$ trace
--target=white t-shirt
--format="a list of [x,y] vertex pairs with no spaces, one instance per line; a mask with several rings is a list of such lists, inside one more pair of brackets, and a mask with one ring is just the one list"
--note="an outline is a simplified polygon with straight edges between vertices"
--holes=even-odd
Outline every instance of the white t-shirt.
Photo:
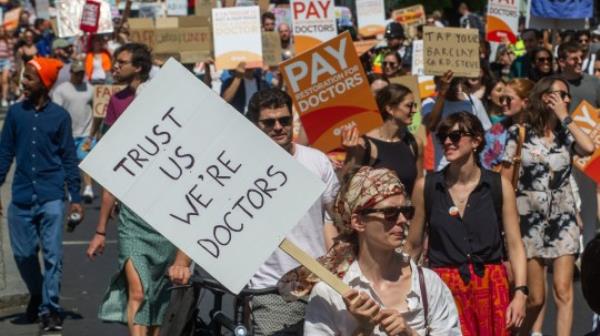
[[91,77],[91,80],[105,80],[106,78],[106,74],[102,66],[102,58],[100,54],[98,54],[94,56],[93,63],[93,69]]
[[[451,115],[459,112],[464,111],[474,114],[481,122],[485,131],[489,130],[492,125],[482,102],[477,97],[470,95],[470,99],[458,101],[451,101],[445,100],[440,121]],[[435,163],[436,171],[442,170],[448,163],[443,154],[443,149],[440,143],[438,142],[437,137],[433,136],[433,140],[435,148]],[[423,101],[421,113],[423,118],[430,114],[432,111],[436,101],[434,98],[428,98]]]
[[[322,180],[326,186],[325,190],[298,223],[286,237],[304,251],[316,258],[325,254],[326,250],[323,232],[326,204],[332,204],[339,188],[339,182],[330,161],[326,155],[315,149],[295,144],[295,152],[293,157]],[[279,279],[286,273],[300,265],[294,259],[278,248],[259,269],[249,282],[249,287],[255,289],[267,288],[276,286]]]
[[61,106],[70,114],[72,121],[72,127],[73,137],[82,137],[90,135],[92,120],[92,112],[93,86],[86,82],[77,86],[68,81],[57,86],[53,92],[51,97],[53,102]]

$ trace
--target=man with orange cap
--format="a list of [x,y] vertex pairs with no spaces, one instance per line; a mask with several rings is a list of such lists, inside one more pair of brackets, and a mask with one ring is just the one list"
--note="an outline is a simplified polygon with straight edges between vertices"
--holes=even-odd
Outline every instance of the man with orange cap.
[[[71,203],[70,213],[78,213],[80,218],[83,214],[80,202],[80,179],[69,113],[49,99],[48,92],[56,80],[62,63],[55,59],[38,57],[28,62],[25,67],[22,83],[25,100],[10,107],[7,113],[0,139],[0,185],[4,183],[13,159],[17,159],[12,188],[12,201],[8,208],[7,215],[10,239],[14,257],[20,273],[31,295],[26,314],[27,319],[32,323],[39,317],[41,321],[42,332],[62,330],[61,309],[59,302],[62,267],[62,236],[65,213],[65,182],[69,191]],[[43,252],[44,274],[42,274],[38,257],[40,246]]]

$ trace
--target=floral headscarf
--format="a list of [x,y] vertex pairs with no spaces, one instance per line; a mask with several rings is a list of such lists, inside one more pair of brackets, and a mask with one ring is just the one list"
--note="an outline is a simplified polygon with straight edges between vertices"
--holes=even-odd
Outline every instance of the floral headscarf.
[[[388,169],[363,166],[358,169],[355,174],[349,174],[336,198],[335,205],[336,224],[339,234],[333,246],[327,254],[317,259],[320,263],[333,273],[342,278],[356,257],[357,247],[356,237],[351,226],[351,216],[361,210],[370,208],[389,197],[399,195],[406,195],[406,189],[394,172]],[[278,284],[280,294],[286,301],[292,301],[308,295],[314,286],[321,280],[302,265],[284,275]]]

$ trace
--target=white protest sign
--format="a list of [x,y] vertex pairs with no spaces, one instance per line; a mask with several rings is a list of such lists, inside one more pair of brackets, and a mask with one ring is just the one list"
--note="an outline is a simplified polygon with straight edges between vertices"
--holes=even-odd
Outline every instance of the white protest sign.
[[172,16],[187,16],[188,13],[187,8],[188,5],[187,0],[167,0],[167,15]]
[[290,5],[292,9],[292,21],[295,50],[298,55],[316,46],[337,36],[337,28],[335,18],[335,6],[333,0],[291,0]]
[[413,40],[412,45],[412,59],[411,74],[419,76],[424,76],[425,74],[424,68],[423,51],[423,40]]
[[240,62],[246,62],[246,68],[257,68],[262,67],[263,60],[262,53],[262,38],[260,26],[260,10],[258,6],[250,6],[246,7],[236,7],[212,9],[213,40],[214,46],[215,62],[217,69],[233,69],[237,67]]
[[356,8],[359,32],[363,36],[373,36],[384,33],[385,29],[385,9],[383,0],[356,0]]
[[232,292],[238,293],[325,189],[323,183],[285,151],[176,61],[171,58],[147,85],[81,164],[81,168],[160,233],[172,242]]

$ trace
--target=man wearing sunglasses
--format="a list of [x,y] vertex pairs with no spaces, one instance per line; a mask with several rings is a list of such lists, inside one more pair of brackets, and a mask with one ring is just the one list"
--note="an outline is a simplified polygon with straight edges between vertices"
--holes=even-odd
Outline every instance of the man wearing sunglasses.
[[574,41],[561,44],[558,49],[558,63],[562,76],[568,83],[572,100],[568,111],[572,113],[584,99],[597,108],[600,107],[600,80],[594,77],[589,75],[583,71],[583,51],[581,45]]
[[[247,116],[257,127],[304,166],[320,178],[326,185],[325,191],[286,237],[314,258],[322,256],[333,243],[333,239],[337,232],[331,221],[327,219],[339,187],[339,183],[331,163],[325,154],[315,149],[296,144],[292,141],[293,129],[292,100],[288,94],[278,89],[272,88],[259,91],[252,96],[249,102]],[[253,321],[256,325],[254,335],[268,335],[279,334],[302,335],[305,304],[301,300],[289,303],[277,294],[267,294],[253,297],[251,304]],[[289,271],[300,265],[279,248],[268,259],[251,279],[248,286],[254,289],[275,288],[280,278]],[[190,276],[189,266],[192,261],[179,250],[174,263],[169,270],[170,279],[176,284],[187,283]]]

